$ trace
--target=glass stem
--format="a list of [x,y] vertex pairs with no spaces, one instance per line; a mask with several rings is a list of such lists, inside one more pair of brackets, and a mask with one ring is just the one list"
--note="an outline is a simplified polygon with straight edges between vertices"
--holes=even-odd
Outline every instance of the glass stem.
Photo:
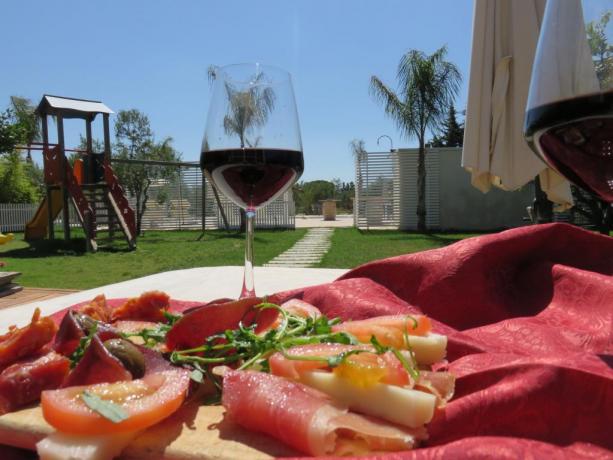
[[247,208],[245,213],[246,221],[246,237],[245,252],[244,275],[243,286],[240,298],[251,297],[255,297],[253,266],[254,261],[253,256],[254,225],[255,214],[256,213],[254,208]]

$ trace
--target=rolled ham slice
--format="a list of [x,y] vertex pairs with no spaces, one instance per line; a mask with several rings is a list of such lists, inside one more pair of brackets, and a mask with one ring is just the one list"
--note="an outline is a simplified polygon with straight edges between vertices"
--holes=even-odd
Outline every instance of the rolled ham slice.
[[431,331],[431,322],[427,316],[419,315],[385,315],[361,320],[344,322],[337,325],[333,326],[333,331],[338,332],[342,331],[347,332],[353,335],[361,342],[366,343],[370,343],[371,337],[375,336],[380,343],[385,346],[391,346],[397,348],[406,348],[404,337],[405,333],[412,336],[423,336]]
[[355,455],[372,452],[407,450],[413,448],[419,440],[427,438],[425,428],[410,429],[393,425],[380,420],[349,412],[346,407],[333,403],[327,395],[300,383],[269,374],[259,372],[226,370],[223,380],[223,391],[222,404],[226,409],[229,419],[249,430],[265,433],[308,455]]

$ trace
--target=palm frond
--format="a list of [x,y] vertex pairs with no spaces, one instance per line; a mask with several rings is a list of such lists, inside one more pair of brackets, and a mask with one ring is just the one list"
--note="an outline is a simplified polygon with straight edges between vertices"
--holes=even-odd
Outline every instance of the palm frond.
[[413,137],[414,131],[414,120],[412,113],[406,105],[399,99],[398,95],[377,77],[372,75],[369,90],[372,96],[378,101],[384,105],[385,113],[394,121],[401,133],[409,138]]

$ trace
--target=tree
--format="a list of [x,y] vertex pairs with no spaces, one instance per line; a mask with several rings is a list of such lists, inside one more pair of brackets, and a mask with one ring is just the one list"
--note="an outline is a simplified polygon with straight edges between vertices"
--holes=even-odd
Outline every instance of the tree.
[[136,234],[141,235],[142,218],[146,210],[149,197],[149,189],[152,183],[157,180],[171,180],[178,172],[178,168],[144,163],[148,161],[154,161],[175,162],[180,160],[180,154],[172,147],[172,138],[168,137],[161,142],[155,142],[148,117],[136,109],[118,112],[115,124],[115,132],[116,142],[114,152],[114,157],[123,160],[133,160],[135,163],[117,163],[114,168],[123,186],[136,201]]
[[338,210],[353,211],[353,200],[355,193],[355,187],[353,182],[346,183],[337,178],[331,180],[335,187],[334,198],[338,201],[337,206]]
[[350,141],[349,146],[353,156],[357,159],[362,159],[362,155],[363,156],[367,153],[365,147],[365,143],[363,139],[357,139],[357,138]]
[[[21,137],[20,142],[27,145],[33,142],[40,140],[41,130],[40,120],[36,112],[36,108],[29,99],[17,96],[11,96],[11,104],[16,124],[21,127]],[[27,154],[27,160],[31,162],[31,156],[29,148]]]
[[30,161],[24,162],[22,156],[15,148],[21,144],[28,144],[38,139],[39,135],[39,127],[35,109],[28,99],[12,96],[10,107],[0,114],[0,155],[4,155],[0,163],[0,202],[21,203],[28,203],[37,201],[43,189],[43,176],[41,168]]
[[6,109],[4,112],[0,113],[0,154],[8,154],[14,151],[15,146],[19,144],[23,134],[21,128],[14,123],[14,112],[10,109]]
[[440,138],[438,135],[434,135],[428,146],[433,147],[463,147],[464,129],[464,125],[457,122],[457,117],[455,108],[452,103],[447,113],[447,118],[442,123],[440,131]]
[[586,24],[586,30],[588,38],[588,42],[590,46],[597,75],[602,87],[607,89],[613,82],[613,47],[608,43],[606,30],[611,17],[611,11],[607,11],[603,13],[598,21],[592,21]]
[[[250,130],[255,127],[263,126],[274,108],[276,96],[271,86],[258,85],[263,79],[265,75],[263,72],[252,76],[253,85],[249,85],[247,89],[238,89],[231,83],[225,80],[224,85],[228,101],[228,106],[229,112],[223,119],[224,130],[227,135],[235,135],[239,137],[241,148],[248,147],[256,147],[260,140],[259,136],[251,140],[247,137]],[[217,75],[215,66],[211,66],[208,71],[209,81],[214,81]]]
[[[613,47],[608,43],[606,29],[611,17],[611,10],[603,13],[598,21],[591,21],[586,26],[586,30],[596,72],[602,88],[610,87],[613,82]],[[613,209],[610,204],[604,201],[575,185],[571,185],[571,191],[574,203],[573,211],[590,221],[599,232],[608,235],[613,226]]]
[[23,161],[21,154],[17,151],[12,151],[4,156],[0,161],[0,203],[31,203],[36,202],[39,198],[39,192],[36,186],[32,181],[28,171],[29,164]]
[[447,47],[442,47],[429,56],[419,50],[411,50],[401,57],[397,70],[397,77],[399,85],[397,94],[376,76],[371,76],[370,90],[375,99],[384,105],[385,113],[394,120],[402,135],[408,139],[417,138],[419,143],[418,164],[418,201],[416,213],[418,217],[418,231],[426,231],[426,215],[425,192],[426,180],[425,157],[425,141],[426,131],[435,131],[439,129],[450,106],[459,89],[461,78],[458,68],[452,63],[445,61]]
[[[254,84],[243,90],[238,89],[228,81],[224,82],[228,103],[229,112],[224,118],[223,122],[224,130],[227,135],[235,135],[240,138],[240,148],[251,147],[256,147],[260,141],[259,135],[254,139],[248,139],[249,132],[253,127],[263,126],[274,108],[276,96],[273,89],[269,86],[258,85],[266,74],[260,73],[252,76],[251,80]],[[217,77],[217,67],[211,65],[208,70],[209,81],[212,83]],[[245,210],[240,208],[240,232],[244,231],[246,227]],[[214,188],[215,197],[221,211],[222,209],[216,189]]]
[[295,185],[293,190],[296,203],[297,213],[314,214],[319,211],[318,203],[322,200],[334,198],[336,189],[333,182],[322,180],[317,180],[309,182],[301,182]]

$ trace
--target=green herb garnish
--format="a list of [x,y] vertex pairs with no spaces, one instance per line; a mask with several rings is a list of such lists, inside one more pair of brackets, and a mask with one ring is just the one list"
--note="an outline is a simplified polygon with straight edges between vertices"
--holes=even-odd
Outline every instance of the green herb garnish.
[[70,367],[74,368],[82,358],[90,344],[92,339],[96,333],[98,326],[98,322],[94,322],[90,328],[87,335],[80,338],[79,343],[77,347],[73,353],[69,356],[70,362]]
[[129,416],[125,409],[118,405],[103,399],[96,395],[86,390],[81,393],[81,399],[90,409],[114,423],[119,423],[127,419]]
[[163,314],[166,319],[169,326],[173,326],[182,316],[183,315],[178,315],[171,313],[164,309]]
[[[287,360],[320,361],[332,368],[339,366],[351,356],[362,353],[382,354],[391,351],[413,379],[418,380],[419,373],[414,356],[408,345],[408,334],[405,330],[405,340],[410,353],[410,362],[405,355],[395,348],[382,346],[373,335],[371,342],[374,349],[358,349],[346,351],[333,356],[295,355],[291,354],[291,348],[301,345],[329,343],[352,345],[360,344],[354,336],[345,332],[333,332],[332,326],[341,322],[339,318],[329,319],[323,315],[316,318],[306,318],[287,312],[277,305],[266,302],[254,307],[261,310],[268,309],[277,309],[282,316],[279,326],[262,334],[256,334],[256,324],[246,326],[240,322],[238,327],[206,338],[202,346],[184,350],[176,350],[171,353],[170,360],[175,364],[193,368],[192,380],[200,382],[205,378],[210,379],[220,388],[219,378],[211,374],[210,369],[212,365],[230,365],[240,370],[249,369],[269,372],[269,357],[279,351]],[[407,319],[413,319],[414,327],[417,327],[417,321],[408,315]]]
[[325,343],[357,344],[356,339],[346,332],[332,332],[332,325],[339,323],[338,319],[328,320],[324,315],[317,318],[306,318],[289,313],[282,309],[278,305],[266,302],[254,307],[261,310],[268,309],[277,309],[282,316],[281,323],[276,329],[272,329],[263,334],[255,334],[256,324],[247,326],[240,322],[237,329],[227,330],[222,333],[207,337],[202,346],[186,350],[175,351],[170,355],[171,362],[181,365],[200,366],[201,371],[211,364],[233,364],[239,369],[255,369],[263,371],[269,371],[268,358],[277,351],[283,351],[298,345]]

